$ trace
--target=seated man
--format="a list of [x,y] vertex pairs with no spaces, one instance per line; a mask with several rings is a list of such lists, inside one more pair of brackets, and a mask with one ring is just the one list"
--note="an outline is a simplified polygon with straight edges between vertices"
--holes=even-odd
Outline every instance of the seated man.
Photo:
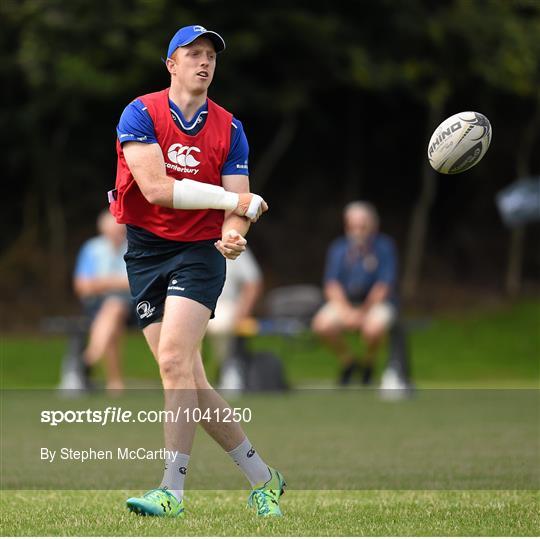
[[[339,381],[340,385],[348,384],[354,371],[362,367],[362,383],[366,385],[371,381],[374,360],[380,345],[396,317],[396,294],[395,290],[397,267],[395,248],[392,239],[378,233],[379,218],[375,208],[369,203],[356,201],[348,204],[344,211],[345,236],[334,241],[328,250],[324,280],[324,293],[327,301],[316,314],[312,323],[313,330],[319,335],[333,348],[342,364],[342,369]],[[357,359],[344,338],[344,334],[347,330],[358,331],[366,343],[366,352],[361,361]]]
[[213,352],[220,365],[220,378],[219,387],[223,389],[242,389],[243,382],[239,370],[240,366],[233,361],[226,361],[242,354],[243,350],[238,333],[242,325],[249,324],[255,305],[263,290],[262,272],[251,250],[247,248],[243,255],[235,260],[226,260],[226,278],[223,290],[218,300],[214,318],[209,321],[207,335],[210,340]]
[[100,235],[85,242],[78,255],[74,275],[74,290],[82,301],[86,314],[91,320],[88,343],[84,353],[84,360],[88,370],[101,358],[105,358],[106,386],[108,390],[121,390],[124,386],[121,369],[121,360],[120,341],[132,308],[126,269],[123,257],[127,248],[125,226],[118,224],[108,210],[104,210],[98,217],[97,225]]

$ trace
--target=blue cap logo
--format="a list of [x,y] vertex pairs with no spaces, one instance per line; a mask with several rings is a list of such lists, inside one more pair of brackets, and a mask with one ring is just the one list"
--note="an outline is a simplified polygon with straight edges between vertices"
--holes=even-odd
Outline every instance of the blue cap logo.
[[206,28],[200,25],[193,25],[184,27],[178,30],[171,40],[168,48],[167,57],[170,58],[176,49],[187,45],[191,43],[199,37],[204,36],[211,40],[217,53],[222,52],[225,48],[225,42],[221,36],[216,32],[207,30]]

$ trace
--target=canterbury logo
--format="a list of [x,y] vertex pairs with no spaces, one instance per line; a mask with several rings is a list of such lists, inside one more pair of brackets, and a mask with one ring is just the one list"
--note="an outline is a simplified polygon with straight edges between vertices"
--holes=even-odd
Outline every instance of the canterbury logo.
[[200,161],[197,160],[192,153],[200,153],[201,151],[198,147],[190,146],[185,146],[181,144],[177,143],[171,145],[167,151],[167,155],[170,161],[174,163],[183,167],[194,167],[200,164]]

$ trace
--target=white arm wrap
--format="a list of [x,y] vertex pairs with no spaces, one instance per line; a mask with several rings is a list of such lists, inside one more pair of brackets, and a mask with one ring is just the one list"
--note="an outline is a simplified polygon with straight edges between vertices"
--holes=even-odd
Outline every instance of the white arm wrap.
[[237,193],[225,191],[223,187],[195,181],[188,179],[174,180],[173,191],[173,207],[176,209],[210,209],[235,210],[238,205],[239,197]]
[[262,197],[254,193],[250,203],[245,215],[250,219],[254,219],[256,217],[260,207],[263,201]]

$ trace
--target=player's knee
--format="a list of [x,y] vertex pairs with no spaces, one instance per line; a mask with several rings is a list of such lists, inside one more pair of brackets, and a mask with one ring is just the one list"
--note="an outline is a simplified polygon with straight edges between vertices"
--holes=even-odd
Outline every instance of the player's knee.
[[182,357],[178,354],[165,351],[158,354],[158,363],[160,371],[160,374],[163,380],[174,380],[172,381],[186,380],[192,376],[191,368],[187,361],[184,361]]

